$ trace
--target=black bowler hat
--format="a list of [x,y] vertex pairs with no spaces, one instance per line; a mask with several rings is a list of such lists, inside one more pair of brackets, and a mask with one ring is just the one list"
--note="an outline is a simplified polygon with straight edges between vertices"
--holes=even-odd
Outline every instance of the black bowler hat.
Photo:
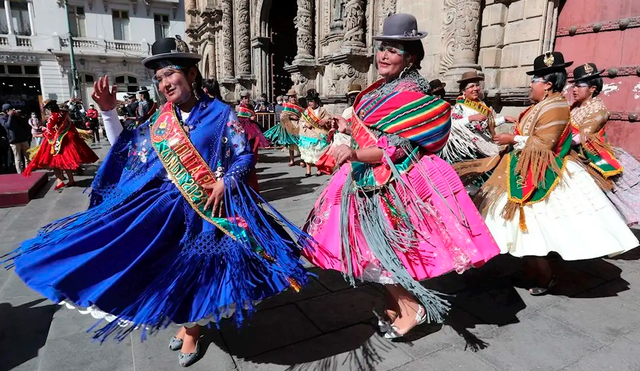
[[438,79],[435,79],[429,82],[430,88],[430,92],[435,92],[437,91],[444,90],[446,86],[446,83],[443,83],[442,81]]
[[142,86],[138,92],[137,92],[138,94],[149,93],[149,91],[147,87],[146,86]]
[[596,64],[592,63],[586,63],[586,64],[576,67],[573,72],[573,80],[568,82],[582,82],[601,77],[601,75],[605,70],[598,70]]
[[563,54],[559,52],[546,52],[546,53],[537,57],[534,61],[534,70],[525,73],[528,75],[534,75],[539,76],[548,74],[554,72],[562,71],[566,71],[566,67],[572,66],[573,62],[565,62]]
[[416,18],[412,15],[399,13],[401,14],[395,14],[388,17],[384,20],[382,35],[372,37],[375,40],[385,40],[410,41],[419,40],[427,36],[427,32],[423,31],[418,31],[417,22]]
[[195,53],[190,52],[187,44],[182,40],[180,36],[176,35],[175,38],[166,38],[158,40],[152,45],[152,56],[146,58],[141,62],[145,67],[154,70],[172,65],[176,65],[182,67],[191,67],[196,65],[201,60],[201,56]]

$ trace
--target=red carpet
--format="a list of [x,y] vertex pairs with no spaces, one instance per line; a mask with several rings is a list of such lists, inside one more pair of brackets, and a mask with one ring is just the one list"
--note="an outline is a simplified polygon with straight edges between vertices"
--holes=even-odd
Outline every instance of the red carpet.
[[0,175],[0,207],[6,207],[26,205],[48,181],[46,173],[39,172],[31,174],[31,176],[27,177],[17,174]]

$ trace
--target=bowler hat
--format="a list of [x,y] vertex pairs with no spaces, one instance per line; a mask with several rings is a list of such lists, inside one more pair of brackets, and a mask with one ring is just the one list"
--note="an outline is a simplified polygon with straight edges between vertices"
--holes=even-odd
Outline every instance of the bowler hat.
[[601,77],[601,76],[605,69],[599,71],[595,63],[587,63],[577,67],[573,71],[573,79],[568,82],[582,82]]
[[462,83],[478,81],[484,81],[484,77],[480,75],[479,75],[478,71],[474,70],[472,71],[468,71],[463,73],[461,79],[456,82],[458,83]]
[[573,62],[565,62],[564,55],[560,52],[547,52],[539,56],[534,59],[533,70],[525,73],[528,75],[533,75],[540,76],[548,74],[553,72],[566,71],[566,67],[572,66]]
[[293,88],[291,88],[291,90],[290,88],[286,94],[286,96],[297,96],[297,93],[295,89]]
[[409,41],[419,40],[427,36],[427,32],[423,31],[418,31],[417,22],[416,18],[410,14],[399,13],[390,16],[385,19],[383,26],[382,35],[374,36],[373,40],[386,40]]
[[57,100],[53,99],[48,99],[50,100],[45,100],[43,103],[43,108],[45,109],[49,109],[53,107],[58,107]]
[[435,79],[429,82],[430,88],[430,92],[433,92],[445,89],[446,85],[446,83],[444,83],[440,80],[439,79]]
[[175,38],[165,38],[155,41],[151,47],[152,56],[143,59],[142,64],[147,68],[154,70],[172,65],[176,65],[185,68],[194,66],[201,60],[201,56],[198,54],[190,52],[187,44],[177,34]]
[[362,86],[359,84],[351,84],[348,89],[347,95],[358,94],[362,91]]
[[6,103],[2,105],[2,110],[3,112],[6,111],[10,110],[12,107],[10,103]]
[[149,92],[148,88],[146,86],[142,86],[138,92],[137,92],[138,94],[147,93]]

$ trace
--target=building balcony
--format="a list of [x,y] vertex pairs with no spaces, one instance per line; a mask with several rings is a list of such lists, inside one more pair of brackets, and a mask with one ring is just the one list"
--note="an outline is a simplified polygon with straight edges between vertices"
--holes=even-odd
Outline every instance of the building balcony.
[[0,47],[7,49],[17,49],[21,50],[32,49],[33,45],[32,44],[32,36],[22,36],[14,34],[0,34]]
[[[75,52],[80,54],[97,55],[123,55],[131,57],[138,57],[143,58],[149,56],[150,52],[150,45],[146,41],[138,42],[134,42],[118,40],[111,40],[84,38],[73,38],[73,47]],[[69,48],[69,38],[59,38],[59,47],[61,51],[67,51]]]

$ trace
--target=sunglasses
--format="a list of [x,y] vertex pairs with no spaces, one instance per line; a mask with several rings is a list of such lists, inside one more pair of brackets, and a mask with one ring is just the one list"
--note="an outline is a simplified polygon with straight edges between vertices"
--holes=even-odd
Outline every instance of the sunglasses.
[[382,41],[380,41],[376,43],[376,49],[380,52],[387,52],[391,54],[403,55],[407,53],[401,45],[397,44],[390,44],[386,42]]
[[531,83],[536,83],[538,82],[545,83],[547,82],[544,78],[535,76],[531,79]]

